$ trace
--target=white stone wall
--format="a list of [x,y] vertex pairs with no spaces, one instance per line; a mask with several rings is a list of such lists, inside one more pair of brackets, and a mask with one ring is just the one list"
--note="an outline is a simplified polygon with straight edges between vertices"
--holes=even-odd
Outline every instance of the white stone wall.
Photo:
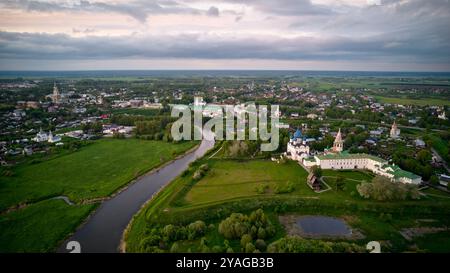
[[329,159],[321,160],[317,157],[316,156],[316,160],[322,169],[338,169],[336,170],[342,169],[346,170],[353,169],[366,169],[367,163],[367,159],[358,159],[354,158],[344,159]]

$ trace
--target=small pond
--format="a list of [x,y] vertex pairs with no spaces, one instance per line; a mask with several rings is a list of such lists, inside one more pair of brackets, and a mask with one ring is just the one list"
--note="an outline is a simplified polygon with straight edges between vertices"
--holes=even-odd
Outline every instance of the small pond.
[[344,220],[338,218],[323,216],[302,216],[296,220],[298,227],[306,234],[316,236],[348,236],[352,235],[352,231],[350,227],[346,223]]

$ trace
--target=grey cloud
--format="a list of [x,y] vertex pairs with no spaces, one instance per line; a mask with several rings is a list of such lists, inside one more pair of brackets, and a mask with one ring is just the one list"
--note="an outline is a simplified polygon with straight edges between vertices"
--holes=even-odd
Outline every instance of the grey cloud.
[[[327,15],[335,13],[330,7],[323,5],[319,4],[315,4],[310,0],[223,0],[215,2],[225,2],[229,3],[240,4],[252,7],[259,11],[271,14],[286,16],[292,16],[315,15]],[[188,0],[188,2],[197,2],[200,0]]]
[[[101,2],[93,0],[81,0],[77,2],[69,3],[65,1],[50,2],[41,0],[5,0],[0,2],[0,7],[23,9],[31,11],[49,12],[56,11],[83,11],[106,12],[115,12],[128,15],[143,23],[150,14],[179,14],[183,13],[198,14],[205,14],[211,16],[219,16],[219,10],[215,5],[206,10],[201,10],[188,6],[193,2],[199,2],[199,0],[154,0],[150,1],[140,0],[135,0],[124,3],[113,3]],[[212,2],[219,3],[225,2],[241,4],[252,7],[260,11],[271,14],[287,16],[320,15],[328,15],[335,12],[325,5],[314,4],[309,0],[230,0],[214,1]]]
[[355,39],[343,37],[316,38],[304,37],[298,37],[289,39],[277,37],[256,37],[245,39],[221,39],[195,34],[172,36],[146,36],[104,37],[92,36],[77,38],[62,34],[43,34],[0,32],[0,59],[34,59],[51,60],[135,58],[139,59],[164,58],[224,59],[268,59],[291,60],[325,60],[329,61],[338,60],[369,60],[386,59],[394,63],[399,60],[414,60],[418,62],[425,62],[450,63],[450,48],[448,44],[430,44],[426,46],[419,43],[397,39],[393,44],[391,37],[378,36],[361,39]]
[[69,11],[81,11],[104,12],[113,12],[127,15],[132,17],[141,22],[145,22],[150,14],[200,14],[208,12],[189,7],[177,1],[163,0],[156,0],[152,1],[138,0],[130,1],[126,3],[111,3],[83,0],[71,3],[63,2],[48,2],[33,0],[5,0],[0,2],[0,8],[24,9],[30,11],[46,12]]
[[209,16],[215,16],[215,17],[219,16],[219,9],[217,7],[211,6],[206,13]]

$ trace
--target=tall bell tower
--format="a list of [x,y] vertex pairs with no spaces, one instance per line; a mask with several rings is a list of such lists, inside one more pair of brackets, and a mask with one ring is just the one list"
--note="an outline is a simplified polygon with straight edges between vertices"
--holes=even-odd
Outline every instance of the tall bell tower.
[[333,146],[333,151],[336,152],[342,152],[343,150],[343,142],[340,127],[339,130],[334,141]]

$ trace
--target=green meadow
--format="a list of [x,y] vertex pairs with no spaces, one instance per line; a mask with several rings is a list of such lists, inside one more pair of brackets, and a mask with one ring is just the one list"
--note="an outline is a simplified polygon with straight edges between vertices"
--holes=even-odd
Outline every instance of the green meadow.
[[0,216],[0,252],[46,252],[53,251],[58,243],[69,234],[74,231],[77,227],[97,205],[75,205],[71,206],[67,204],[62,200],[54,200],[46,200],[29,206],[18,211],[14,211]]
[[[0,252],[19,251],[39,252],[52,250],[56,244],[76,228],[96,205],[80,205],[87,200],[107,197],[126,185],[137,177],[185,152],[196,145],[193,141],[175,144],[157,141],[149,141],[133,139],[120,140],[116,139],[103,139],[94,142],[72,153],[58,156],[42,162],[22,164],[12,168],[13,176],[0,176],[0,209],[2,213],[0,217]],[[57,196],[67,196],[75,205],[68,205],[64,201],[51,199]],[[13,207],[19,207],[10,211],[6,210]]]
[[12,169],[14,175],[10,177],[0,177],[0,210],[4,210],[17,204],[33,202],[60,195],[68,196],[70,200],[77,202],[83,200],[108,196],[120,188],[124,186],[134,178],[182,153],[193,146],[193,143],[172,144],[163,142],[132,139],[123,140],[109,139],[103,139],[95,142],[73,153],[38,163],[19,166]]
[[375,98],[379,101],[383,103],[397,104],[406,105],[411,105],[424,106],[428,105],[443,106],[450,106],[450,102],[449,100],[434,98],[428,98],[414,99],[408,98],[394,97],[390,97],[376,96]]

